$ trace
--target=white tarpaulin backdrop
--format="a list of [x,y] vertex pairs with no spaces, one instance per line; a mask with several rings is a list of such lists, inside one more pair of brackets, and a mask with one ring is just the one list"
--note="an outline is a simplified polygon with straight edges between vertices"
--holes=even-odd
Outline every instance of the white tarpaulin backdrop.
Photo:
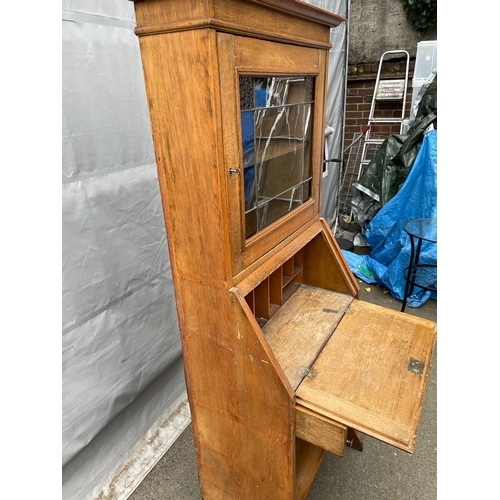
[[[180,340],[164,224],[138,42],[133,30],[135,26],[134,4],[126,0],[62,0],[63,150],[62,220],[63,234],[62,262],[63,398],[62,403],[63,499],[74,500],[86,498],[118,467],[134,444],[154,425],[171,412],[186,397]],[[345,22],[333,31],[326,122],[335,129],[329,140],[329,157],[340,158],[342,149],[346,61],[347,27]],[[324,183],[323,214],[332,227],[336,216],[339,164],[330,164]],[[309,2],[347,17],[347,0]]]

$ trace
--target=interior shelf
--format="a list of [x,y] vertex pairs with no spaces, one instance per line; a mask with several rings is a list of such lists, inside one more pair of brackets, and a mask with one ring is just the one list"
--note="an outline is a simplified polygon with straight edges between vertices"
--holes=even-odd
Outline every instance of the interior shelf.
[[300,250],[266,278],[253,290],[245,297],[250,307],[261,327],[265,325],[269,319],[273,317],[290,298],[296,291],[300,285],[303,269],[303,250]]
[[299,151],[304,148],[304,139],[299,139],[289,138],[273,138],[265,139],[267,138],[260,139],[256,154],[253,150],[244,154],[243,161],[244,159],[243,165],[250,165],[250,163],[258,163]]

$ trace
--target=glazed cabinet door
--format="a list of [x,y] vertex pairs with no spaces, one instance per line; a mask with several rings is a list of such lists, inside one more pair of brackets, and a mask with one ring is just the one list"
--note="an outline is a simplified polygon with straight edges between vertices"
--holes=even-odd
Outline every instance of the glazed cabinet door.
[[320,201],[320,186],[325,116],[324,106],[327,65],[326,49],[297,46],[218,33],[218,55],[220,76],[222,120],[224,151],[224,166],[226,170],[230,240],[234,277],[302,226],[319,217]]

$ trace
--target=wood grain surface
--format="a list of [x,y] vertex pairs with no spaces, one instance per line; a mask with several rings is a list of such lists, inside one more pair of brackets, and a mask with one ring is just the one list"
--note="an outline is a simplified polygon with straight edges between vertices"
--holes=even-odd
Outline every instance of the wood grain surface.
[[[355,299],[313,366],[314,377],[306,377],[296,391],[298,403],[328,417],[380,439],[406,451],[413,451],[426,382],[436,338],[436,324],[431,321],[412,316]],[[420,375],[408,370],[411,358],[424,362],[424,369]]]

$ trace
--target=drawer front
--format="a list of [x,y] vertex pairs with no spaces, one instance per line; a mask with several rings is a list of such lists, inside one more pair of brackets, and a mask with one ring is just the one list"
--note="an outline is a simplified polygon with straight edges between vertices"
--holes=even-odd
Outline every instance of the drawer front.
[[296,405],[296,435],[301,439],[317,446],[336,455],[340,456],[344,455],[347,436],[347,427],[326,417],[299,405]]

